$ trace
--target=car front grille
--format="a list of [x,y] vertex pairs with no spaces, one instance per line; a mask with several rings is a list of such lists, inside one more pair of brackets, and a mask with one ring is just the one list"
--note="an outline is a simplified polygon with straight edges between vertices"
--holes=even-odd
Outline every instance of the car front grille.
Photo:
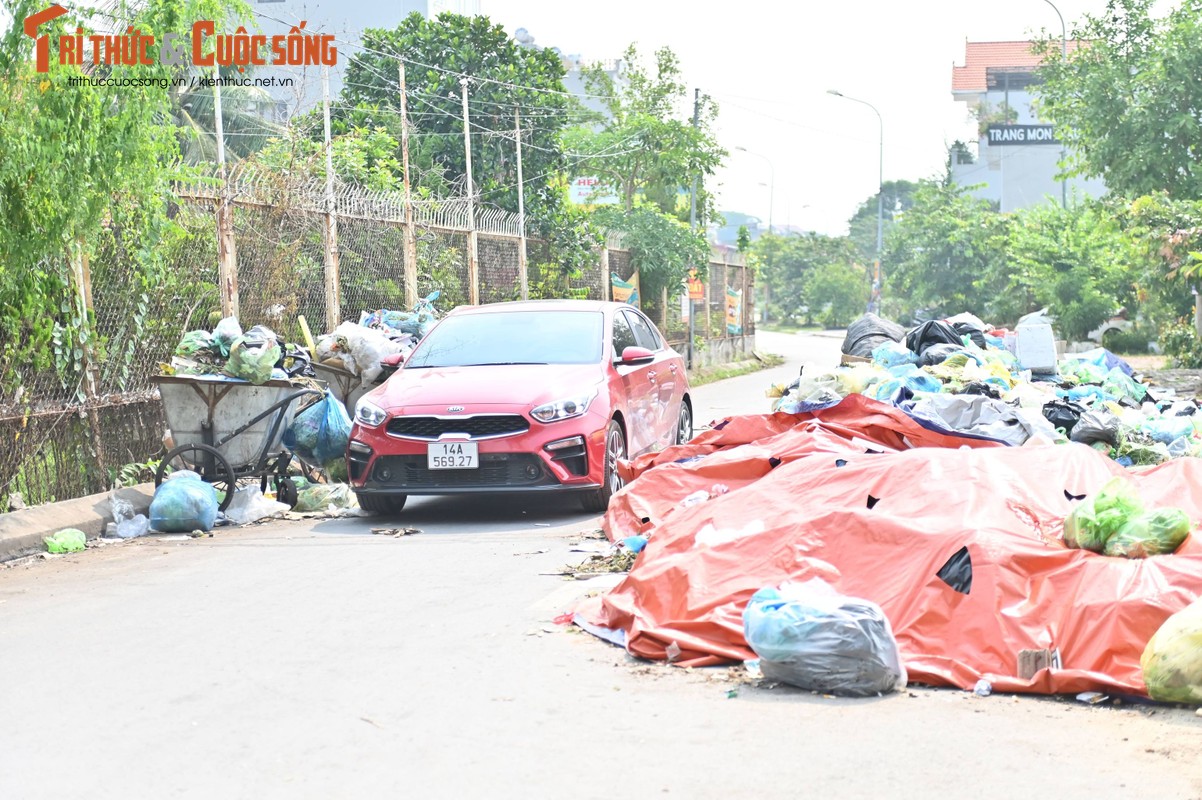
[[403,416],[395,417],[388,422],[387,431],[393,435],[408,438],[435,441],[445,434],[462,434],[474,439],[490,438],[523,433],[529,430],[530,425],[527,418],[515,414],[481,415],[459,417]]
[[540,459],[533,454],[515,453],[482,453],[479,457],[480,466],[474,469],[429,470],[426,455],[384,456],[377,459],[371,473],[371,480],[382,487],[413,491],[428,489],[531,487],[558,483],[544,468]]

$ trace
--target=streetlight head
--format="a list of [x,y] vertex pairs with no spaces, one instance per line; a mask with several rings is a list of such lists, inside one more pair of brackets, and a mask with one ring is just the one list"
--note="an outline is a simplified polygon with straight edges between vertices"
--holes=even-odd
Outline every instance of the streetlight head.
[[742,146],[735,146],[734,149],[740,151],[747,152],[747,148],[746,148]]
[[828,89],[826,93],[835,96],[842,97],[844,96],[840,91],[832,89]]

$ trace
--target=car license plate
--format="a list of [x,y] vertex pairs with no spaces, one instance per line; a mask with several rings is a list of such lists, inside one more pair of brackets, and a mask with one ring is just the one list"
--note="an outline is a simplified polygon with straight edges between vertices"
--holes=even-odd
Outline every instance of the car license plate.
[[476,442],[439,442],[428,445],[428,466],[429,470],[454,469],[474,469],[479,467],[478,445]]

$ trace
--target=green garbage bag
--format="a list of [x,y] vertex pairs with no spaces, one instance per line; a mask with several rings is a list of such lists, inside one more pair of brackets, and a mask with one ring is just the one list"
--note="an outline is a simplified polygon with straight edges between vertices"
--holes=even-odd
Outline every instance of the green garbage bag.
[[1104,554],[1110,556],[1123,556],[1129,558],[1143,558],[1148,556],[1175,552],[1189,534],[1191,527],[1190,520],[1184,511],[1178,508],[1163,508],[1141,514],[1129,520],[1105,543]]
[[81,551],[85,550],[86,544],[86,534],[78,529],[66,528],[43,538],[49,553],[63,553]]
[[324,511],[331,506],[337,509],[351,508],[357,505],[356,497],[348,485],[344,483],[312,484],[299,492],[297,503],[294,510],[301,513]]
[[277,340],[253,340],[246,335],[236,339],[231,348],[225,372],[234,377],[246,380],[256,385],[260,385],[270,380],[276,363],[280,360],[282,352]]
[[1193,704],[1202,704],[1202,600],[1198,600],[1167,619],[1149,641],[1141,657],[1141,671],[1150,696],[1157,701]]
[[1106,483],[1097,493],[1083,501],[1069,514],[1064,523],[1064,541],[1069,547],[1089,550],[1098,553],[1103,553],[1108,541],[1126,523],[1143,512],[1143,505],[1130,484],[1121,477],[1115,477]]
[[190,358],[202,353],[210,353],[213,349],[213,340],[211,334],[203,330],[194,330],[186,333],[181,340],[175,351],[175,355],[185,358]]

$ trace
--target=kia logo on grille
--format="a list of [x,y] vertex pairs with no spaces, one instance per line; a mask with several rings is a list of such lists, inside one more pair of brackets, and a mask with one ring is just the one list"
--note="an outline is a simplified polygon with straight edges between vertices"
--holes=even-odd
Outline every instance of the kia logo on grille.
[[450,413],[456,413],[461,412],[465,410],[463,406],[451,406],[446,409]]

